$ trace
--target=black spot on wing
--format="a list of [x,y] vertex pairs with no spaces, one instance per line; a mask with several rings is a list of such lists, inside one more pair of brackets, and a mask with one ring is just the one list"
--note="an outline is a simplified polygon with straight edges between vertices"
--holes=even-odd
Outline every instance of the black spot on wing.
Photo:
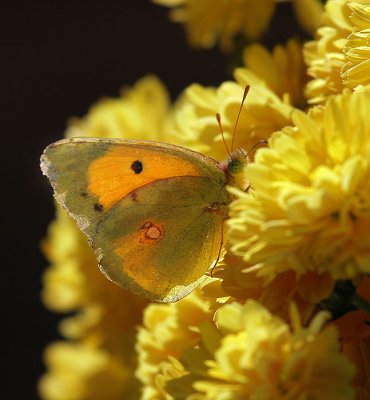
[[95,203],[94,206],[94,210],[98,212],[104,211],[103,210],[103,205],[99,204],[100,203]]
[[143,165],[141,161],[137,160],[135,161],[131,164],[131,168],[134,172],[135,174],[139,174],[141,173],[143,169]]

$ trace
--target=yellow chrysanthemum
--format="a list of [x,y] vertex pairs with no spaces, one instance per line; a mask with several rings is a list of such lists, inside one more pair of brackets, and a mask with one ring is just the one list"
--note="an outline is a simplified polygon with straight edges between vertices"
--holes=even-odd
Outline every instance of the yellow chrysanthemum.
[[297,111],[293,116],[296,127],[288,127],[272,135],[269,141],[269,148],[260,149],[256,155],[255,162],[248,165],[246,173],[253,189],[246,193],[234,190],[237,200],[231,204],[228,238],[232,251],[241,256],[261,274],[273,279],[277,274],[287,270],[294,270],[299,276],[310,271],[320,274],[330,274],[333,279],[351,279],[370,272],[370,126],[368,116],[370,112],[370,89],[357,93],[347,93],[331,98],[326,107],[313,109],[308,115]]
[[[93,338],[97,344],[113,348],[122,354],[131,347],[135,327],[141,320],[141,311],[146,304],[145,300],[126,291],[109,281],[103,276],[97,267],[97,261],[92,249],[88,246],[86,238],[77,228],[74,221],[68,216],[64,210],[57,208],[56,219],[50,225],[47,238],[44,243],[44,251],[51,264],[45,273],[42,297],[46,306],[54,311],[63,312],[79,311],[79,313],[62,321],[60,326],[62,334],[67,338],[76,339],[88,337]],[[123,306],[130,302],[130,307]],[[121,307],[116,306],[121,303]]]
[[314,36],[317,28],[322,24],[324,9],[323,3],[319,0],[292,0],[292,4],[294,8],[295,16],[302,29],[312,36]]
[[80,343],[74,343],[58,342],[49,346],[45,353],[45,361],[49,370],[48,374],[43,376],[39,383],[39,390],[42,398],[53,400],[99,400],[103,399],[118,400],[124,398],[127,393],[128,380],[131,375],[122,364],[120,360],[115,359],[115,357],[103,350]]
[[291,269],[278,274],[272,278],[262,274],[257,270],[253,270],[252,266],[243,261],[242,257],[238,257],[229,252],[215,270],[214,275],[215,279],[203,287],[203,292],[207,297],[217,299],[218,302],[223,303],[237,300],[238,302],[243,303],[248,299],[255,299],[272,313],[282,318],[287,321],[289,320],[289,307],[292,301],[297,305],[301,316],[304,322],[308,321],[317,307],[317,304],[323,299],[328,298],[334,287],[334,282],[329,274],[319,274],[312,272],[308,272],[304,274],[299,274]]
[[309,103],[314,104],[323,102],[331,95],[340,93],[344,88],[340,73],[345,61],[343,50],[347,37],[352,31],[352,26],[349,17],[350,11],[347,5],[348,0],[329,0],[326,4],[326,9],[323,26],[318,29],[317,34],[317,40],[306,43],[304,50],[305,60],[308,66],[308,73],[313,79],[307,84],[306,93]]
[[[289,321],[289,305],[292,300],[297,306],[304,322],[308,321],[312,316],[321,300],[328,297],[332,291],[334,282],[328,274],[319,274],[310,272],[300,275],[291,270],[280,273],[271,280],[264,276],[259,276],[258,271],[250,271],[247,264],[229,252],[215,274],[218,279],[206,285],[203,289],[206,296],[216,298],[220,301],[228,301],[235,300],[242,302],[248,299],[256,299],[275,315],[282,317],[285,321]],[[356,375],[354,381],[354,388],[357,394],[356,400],[364,400],[370,398],[370,348],[370,328],[366,321],[370,321],[370,316],[362,311],[357,311],[346,314],[334,323],[338,327],[341,350],[356,366]],[[362,298],[370,300],[370,279],[365,277],[358,287],[357,292]]]
[[[291,116],[294,109],[289,102],[292,86],[280,84],[279,88],[290,90],[283,93],[284,101],[277,96],[267,84],[276,82],[275,80],[283,66],[288,59],[288,54],[281,48],[271,57],[274,61],[276,68],[269,71],[263,69],[261,79],[247,68],[240,68],[235,71],[236,82],[231,81],[222,83],[218,88],[204,87],[198,84],[194,84],[188,87],[175,105],[172,115],[172,121],[167,123],[166,129],[172,141],[184,145],[218,160],[223,160],[227,156],[225,147],[216,118],[216,113],[220,113],[225,139],[230,145],[245,86],[250,85],[250,89],[243,109],[240,116],[235,137],[234,148],[243,148],[248,151],[261,140],[265,140],[275,131],[291,123]],[[252,64],[254,69],[258,69],[262,61],[269,57],[265,50],[259,47],[254,47],[246,50],[246,60]],[[291,44],[291,52],[296,57],[295,44]],[[293,76],[299,76],[300,72]]]
[[[243,53],[243,62],[247,69],[264,81],[267,86],[286,103],[291,104],[298,108],[304,107],[304,97],[303,88],[308,79],[306,72],[306,67],[304,63],[301,44],[296,39],[292,39],[287,42],[285,46],[279,45],[275,46],[272,52],[268,51],[265,47],[257,43],[251,45],[246,47]],[[252,86],[255,83],[251,81]]]
[[348,6],[351,11],[350,21],[352,22],[353,26],[352,32],[348,37],[344,48],[345,60],[341,73],[343,80],[345,86],[355,89],[360,85],[368,85],[370,82],[370,9],[370,2],[365,0],[366,1],[354,1],[348,2]]
[[177,360],[181,357],[185,350],[196,346],[200,338],[200,328],[204,323],[212,321],[213,314],[210,310],[210,303],[201,295],[199,290],[196,290],[187,297],[175,303],[167,304],[152,304],[147,307],[144,314],[143,326],[139,331],[137,339],[137,348],[139,365],[135,376],[143,383],[142,400],[166,399],[165,384],[170,380],[182,376],[186,373],[183,367]]
[[[250,300],[244,304],[233,303],[222,306],[215,312],[215,326],[201,331],[201,340],[200,345],[184,354],[183,361],[188,373],[167,383],[167,392],[176,400],[176,393],[183,393],[184,382],[189,382],[194,393],[186,398],[199,400],[214,399],[226,400],[243,399],[293,399],[344,400],[354,399],[354,391],[352,381],[355,369],[351,362],[340,352],[337,330],[333,327],[322,327],[329,316],[324,312],[318,313],[307,328],[302,327],[295,309],[291,312],[293,329],[280,319],[274,316],[256,302]],[[211,331],[213,338],[211,344],[209,339]]]
[[307,84],[306,94],[311,104],[323,103],[331,95],[340,93],[345,87],[354,89],[370,83],[369,75],[370,51],[369,43],[370,37],[370,13],[368,1],[330,0],[326,4],[326,11],[323,26],[317,30],[318,39],[305,45],[305,57],[308,68],[308,73],[313,79]]
[[131,88],[123,88],[121,97],[117,98],[109,98],[103,99],[91,108],[89,112],[83,119],[71,119],[71,125],[67,131],[66,136],[78,136],[116,138],[145,139],[150,140],[164,141],[171,140],[166,138],[164,131],[164,127],[166,116],[169,111],[170,103],[169,95],[163,84],[154,76],[148,76],[141,79]]
[[[44,276],[43,300],[47,307],[59,312],[76,312],[76,314],[63,320],[60,325],[61,332],[65,338],[74,340],[77,348],[70,342],[66,342],[51,350],[49,369],[42,379],[40,387],[42,399],[53,400],[58,389],[52,385],[64,385],[69,388],[78,383],[80,389],[77,393],[87,393],[85,397],[68,397],[65,392],[61,398],[65,400],[79,398],[94,399],[90,395],[89,386],[95,372],[82,368],[83,360],[87,360],[91,357],[99,361],[104,354],[104,365],[101,363],[102,373],[98,372],[101,385],[110,385],[110,380],[116,378],[110,376],[110,372],[124,371],[124,376],[119,385],[119,393],[129,394],[138,389],[138,384],[133,375],[136,363],[134,344],[136,333],[135,328],[141,320],[143,309],[148,301],[131,294],[106,279],[98,269],[95,255],[87,243],[87,239],[77,228],[74,221],[61,209],[57,209],[56,219],[50,226],[47,237],[43,244],[44,252],[51,264]],[[67,135],[74,136],[124,137],[159,140],[163,134],[164,117],[169,105],[167,92],[159,81],[153,77],[147,77],[138,82],[131,90],[127,90],[121,99],[103,100],[95,106],[85,118],[73,121]],[[80,351],[87,355],[81,358],[81,367],[74,370],[73,382],[70,381],[71,376],[63,372],[68,368],[67,362],[71,358],[63,359],[64,348],[72,357]],[[85,347],[86,341],[89,346]],[[115,366],[112,370],[111,364]]]
[[170,15],[171,19],[176,22],[184,23],[190,44],[196,47],[202,47],[207,48],[211,47],[219,40],[222,48],[228,51],[232,46],[232,41],[237,34],[241,34],[248,38],[253,39],[262,34],[267,28],[275,8],[275,2],[272,0],[230,0],[215,2],[211,0],[153,0],[153,2],[172,8]]

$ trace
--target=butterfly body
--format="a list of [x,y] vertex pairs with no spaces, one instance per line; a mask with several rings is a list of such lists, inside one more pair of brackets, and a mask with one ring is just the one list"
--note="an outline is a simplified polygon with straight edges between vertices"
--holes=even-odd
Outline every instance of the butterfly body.
[[230,178],[217,161],[198,153],[178,146],[154,142],[117,139],[75,138],[59,141],[47,147],[41,159],[41,168],[51,181],[56,199],[76,221],[79,227],[87,236],[98,257],[100,269],[112,281],[152,300],[166,302],[179,300],[193,290],[204,278],[204,274],[218,256],[222,242],[223,221],[227,216],[227,208],[231,200],[226,188]]

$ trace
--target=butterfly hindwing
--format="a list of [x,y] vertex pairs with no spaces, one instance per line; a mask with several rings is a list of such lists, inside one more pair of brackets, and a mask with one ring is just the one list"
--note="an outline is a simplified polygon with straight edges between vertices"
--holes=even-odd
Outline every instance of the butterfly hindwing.
[[[98,253],[102,270],[111,279],[119,284],[123,282],[132,291],[158,301],[175,301],[185,296],[202,280],[202,276],[217,256],[221,242],[222,219],[224,215],[216,214],[208,209],[209,198],[220,200],[220,187],[209,185],[209,180],[204,177],[175,177],[156,181],[136,190],[116,204],[97,227],[96,235],[92,239]],[[226,214],[226,204],[222,207]]]

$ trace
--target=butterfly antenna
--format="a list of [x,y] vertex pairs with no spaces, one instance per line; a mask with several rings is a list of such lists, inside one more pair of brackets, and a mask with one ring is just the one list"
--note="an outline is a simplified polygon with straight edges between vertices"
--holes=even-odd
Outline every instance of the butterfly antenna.
[[224,134],[224,133],[221,121],[221,116],[218,112],[216,115],[216,118],[218,123],[222,138],[223,142],[229,156],[230,158],[231,156],[231,154],[225,139]]
[[261,139],[252,146],[247,153],[247,155],[248,155],[255,150],[258,146],[263,145],[268,143],[268,141],[264,139]]
[[248,93],[250,89],[250,87],[249,85],[245,85],[247,86],[245,87],[242,99],[238,113],[237,118],[235,123],[232,137],[231,150],[232,151],[233,151],[234,145],[234,141],[236,130],[239,120],[241,112],[243,106]]

